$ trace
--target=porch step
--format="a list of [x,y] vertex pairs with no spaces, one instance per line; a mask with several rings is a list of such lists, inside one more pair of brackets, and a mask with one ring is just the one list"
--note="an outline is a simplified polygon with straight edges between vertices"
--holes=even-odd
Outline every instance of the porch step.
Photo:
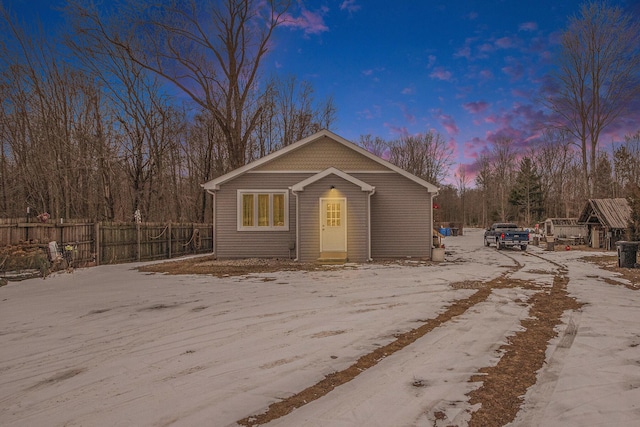
[[348,259],[346,252],[321,252],[317,262],[323,264],[341,264],[346,263]]

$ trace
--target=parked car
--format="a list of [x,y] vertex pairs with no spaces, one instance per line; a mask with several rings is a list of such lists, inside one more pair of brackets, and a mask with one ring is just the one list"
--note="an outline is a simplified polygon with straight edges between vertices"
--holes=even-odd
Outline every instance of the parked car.
[[525,251],[529,242],[529,231],[524,230],[513,223],[494,223],[491,227],[486,230],[484,236],[484,242],[485,246],[495,245],[498,250],[510,247],[519,246],[521,250]]

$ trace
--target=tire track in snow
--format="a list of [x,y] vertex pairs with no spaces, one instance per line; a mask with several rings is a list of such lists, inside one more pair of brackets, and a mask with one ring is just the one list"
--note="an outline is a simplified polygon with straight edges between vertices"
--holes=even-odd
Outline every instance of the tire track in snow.
[[[557,377],[552,370],[546,369],[547,376],[542,375],[538,379],[538,374],[546,362],[546,350],[551,340],[558,335],[557,327],[562,324],[562,318],[565,313],[579,310],[582,305],[567,294],[567,267],[561,264],[537,255],[532,255],[558,267],[558,271],[554,276],[552,285],[550,289],[543,288],[530,298],[531,305],[529,318],[520,322],[524,329],[508,339],[508,343],[500,347],[503,355],[495,366],[484,368],[471,378],[470,382],[482,382],[481,386],[467,394],[471,405],[481,404],[479,409],[472,413],[468,425],[470,427],[480,426],[484,427],[503,426],[513,421],[516,417],[524,401],[524,396],[528,389],[539,381],[543,390],[553,390]],[[561,364],[573,342],[578,325],[571,322],[564,328],[563,335],[550,360],[554,365]],[[544,406],[544,399],[539,396],[538,405]],[[434,425],[448,425],[449,420],[442,418],[443,423]]]
[[327,394],[337,387],[350,381],[368,369],[376,365],[387,357],[411,344],[437,327],[464,313],[470,308],[481,302],[485,301],[491,294],[494,287],[505,287],[503,281],[508,274],[523,267],[516,261],[516,265],[498,278],[486,283],[477,285],[478,291],[469,297],[455,302],[442,313],[435,318],[427,320],[420,327],[398,335],[394,341],[360,357],[356,362],[344,370],[332,373],[319,382],[286,399],[271,404],[264,413],[253,415],[237,421],[238,424],[245,426],[255,426],[263,424],[287,415],[295,409],[303,406]]

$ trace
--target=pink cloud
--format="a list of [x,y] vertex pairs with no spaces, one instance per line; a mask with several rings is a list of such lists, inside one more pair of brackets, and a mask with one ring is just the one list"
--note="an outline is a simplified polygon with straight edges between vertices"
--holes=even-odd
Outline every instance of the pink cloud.
[[438,119],[439,119],[441,124],[445,129],[449,135],[456,136],[459,132],[459,128],[458,128],[454,118],[452,116],[445,114],[439,114]]
[[504,49],[512,47],[514,44],[513,40],[509,37],[504,37],[497,40],[496,39],[495,45],[500,48]]
[[519,30],[524,31],[534,31],[538,29],[538,27],[537,23],[533,22],[528,22],[520,24],[519,29]]
[[495,51],[496,50],[494,46],[488,43],[483,43],[478,48],[480,52],[485,53],[490,53]]
[[405,120],[410,124],[414,124],[416,123],[416,119],[415,115],[411,112],[407,106],[403,104],[397,104],[397,105],[400,109],[403,115]]
[[356,4],[356,0],[344,0],[341,4],[340,6],[340,10],[345,10],[351,13],[355,12],[361,9],[361,6]]
[[525,73],[525,69],[522,63],[512,57],[508,57],[505,61],[509,64],[501,69],[504,74],[508,75],[511,79],[511,81],[515,81],[521,79]]
[[401,92],[402,94],[407,95],[413,94],[415,93],[415,89],[412,87],[405,87]]
[[384,126],[389,130],[392,135],[399,137],[405,137],[409,135],[408,131],[406,127],[401,127],[393,125],[385,121]]
[[487,69],[480,71],[480,77],[484,80],[489,80],[493,79],[494,75],[492,71]]
[[427,68],[431,68],[435,64],[437,57],[433,55],[429,55],[428,57],[428,61]]
[[452,77],[452,75],[450,71],[448,71],[441,67],[438,67],[434,69],[434,70],[429,76],[429,77],[437,79],[446,81],[450,81]]
[[457,157],[459,153],[459,149],[458,144],[454,138],[453,137],[449,139],[448,144],[447,144],[449,149],[450,149],[453,154],[454,157]]
[[476,114],[484,112],[489,106],[488,102],[483,101],[479,101],[477,102],[471,102],[463,104],[463,108],[469,112],[473,114]]
[[523,98],[527,99],[531,99],[533,95],[532,90],[514,89],[512,89],[511,92],[514,96]]
[[484,119],[484,122],[490,124],[494,124],[498,122],[498,119],[496,115],[493,114],[488,116]]
[[454,53],[454,57],[464,57],[468,59],[469,61],[471,58],[471,49],[469,46],[465,46]]
[[303,8],[299,17],[294,17],[289,14],[285,15],[281,25],[297,29],[303,30],[305,35],[318,34],[325,32],[329,30],[324,21],[323,14],[319,12],[313,12]]

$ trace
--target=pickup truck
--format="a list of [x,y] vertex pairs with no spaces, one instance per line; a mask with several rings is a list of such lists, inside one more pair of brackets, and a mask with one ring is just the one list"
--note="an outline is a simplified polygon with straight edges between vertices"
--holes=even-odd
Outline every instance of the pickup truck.
[[491,227],[486,230],[484,236],[484,242],[485,246],[490,246],[491,244],[495,244],[498,250],[510,247],[519,246],[521,250],[525,251],[529,242],[529,232],[523,230],[513,223],[494,223]]

